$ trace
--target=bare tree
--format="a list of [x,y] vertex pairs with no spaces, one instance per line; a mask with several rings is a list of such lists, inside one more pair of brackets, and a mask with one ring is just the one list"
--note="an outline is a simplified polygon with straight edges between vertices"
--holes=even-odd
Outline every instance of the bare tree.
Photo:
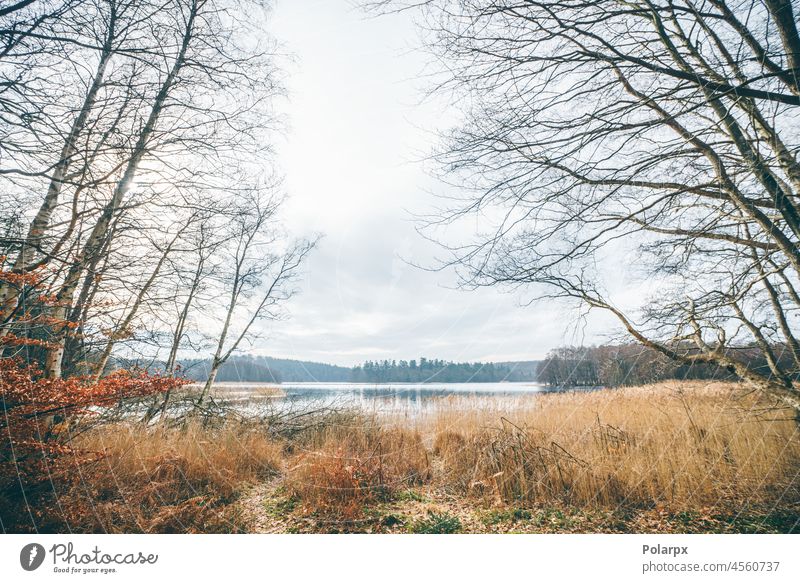
[[[48,294],[56,297],[49,314],[50,326],[35,333],[44,335],[50,347],[44,358],[45,372],[52,377],[61,376],[66,357],[71,371],[73,356],[67,349],[86,350],[88,334],[94,334],[100,361],[107,362],[112,349],[148,304],[158,303],[153,290],[160,289],[164,265],[170,265],[179,250],[168,242],[172,233],[184,231],[198,213],[207,216],[215,207],[214,196],[243,179],[258,177],[269,160],[270,133],[275,126],[270,101],[278,92],[269,44],[251,37],[262,3],[204,0],[153,2],[137,0],[85,0],[86,11],[77,9],[78,1],[51,2],[41,28],[16,44],[11,59],[0,66],[24,81],[17,101],[40,111],[38,116],[0,120],[0,135],[13,137],[3,141],[0,179],[22,206],[37,207],[23,236],[17,220],[13,239],[4,239],[4,268],[19,274],[39,270],[49,282]],[[24,287],[4,281],[0,290],[0,334],[16,329],[16,312],[29,304]],[[19,7],[20,22],[31,20],[31,8]],[[166,248],[150,248],[146,239],[165,242]],[[136,275],[149,272],[151,276],[136,284]],[[46,80],[31,73],[47,70]],[[50,19],[57,7],[63,18]]]
[[[437,160],[464,193],[425,223],[429,237],[445,242],[444,229],[468,217],[479,217],[480,230],[471,242],[447,245],[466,286],[496,285],[525,286],[543,298],[566,298],[612,313],[634,339],[674,360],[723,366],[800,411],[800,396],[793,382],[800,372],[797,359],[780,359],[781,352],[797,352],[798,277],[800,273],[800,201],[798,56],[797,5],[790,1],[681,0],[677,1],[537,0],[482,2],[475,0],[435,0],[420,3],[427,43],[446,66],[440,89],[451,91],[464,105],[465,124],[448,135]],[[631,253],[635,245],[639,251],[636,264],[642,277],[659,284],[655,296],[637,315],[618,303],[608,288],[608,269],[599,268],[620,253]],[[769,372],[752,370],[736,353],[757,346],[769,365]]]
[[[140,15],[136,4],[129,1],[108,0],[104,10],[100,9],[91,14],[104,24],[98,36],[84,39],[84,43],[96,43],[97,47],[90,46],[89,52],[96,52],[96,65],[87,79],[87,88],[71,122],[58,154],[53,164],[46,164],[39,172],[47,179],[46,192],[39,208],[30,223],[27,234],[21,242],[19,251],[11,266],[13,271],[20,273],[34,269],[37,256],[43,249],[43,239],[50,226],[52,216],[57,207],[64,184],[81,175],[80,169],[73,177],[69,175],[70,167],[81,157],[79,150],[84,144],[79,141],[83,138],[101,90],[106,83],[106,71],[113,55],[125,54],[128,34]],[[0,286],[0,320],[6,320],[17,303],[17,290],[6,284]],[[37,174],[35,169],[26,170],[16,170],[26,175]],[[6,172],[14,173],[15,168],[5,168]],[[64,44],[60,44],[61,49],[65,48]],[[82,54],[80,58],[89,58]],[[88,165],[91,160],[84,160]]]
[[240,201],[229,216],[230,240],[222,255],[223,272],[218,275],[224,298],[224,311],[206,382],[197,402],[201,403],[214,383],[219,369],[242,344],[253,336],[253,325],[260,320],[274,320],[280,317],[282,305],[293,296],[296,291],[294,285],[304,259],[316,244],[316,240],[301,240],[290,244],[288,248],[281,249],[281,234],[275,222],[276,216],[281,200],[255,190]]
[[223,229],[213,220],[213,216],[201,222],[194,236],[192,248],[187,257],[188,273],[178,279],[179,290],[175,293],[177,313],[168,312],[168,327],[171,331],[168,354],[165,364],[165,371],[172,376],[175,372],[178,360],[178,353],[183,346],[188,333],[189,319],[192,312],[202,311],[211,303],[201,296],[210,286],[209,281],[217,273],[214,261],[221,247],[226,241],[225,236],[220,233]]
[[[57,306],[53,313],[56,320],[65,320],[79,283],[81,275],[90,261],[100,256],[102,247],[107,238],[112,220],[132,186],[140,164],[146,153],[162,111],[173,87],[177,82],[179,73],[186,62],[187,52],[195,31],[195,23],[199,7],[198,2],[192,2],[186,14],[185,25],[178,42],[178,51],[153,101],[150,112],[133,148],[122,175],[117,183],[109,200],[91,231],[85,244],[68,271],[64,281],[56,294]],[[46,373],[53,378],[61,377],[61,366],[64,350],[66,328],[56,329],[54,342],[56,346],[48,351],[45,367]]]

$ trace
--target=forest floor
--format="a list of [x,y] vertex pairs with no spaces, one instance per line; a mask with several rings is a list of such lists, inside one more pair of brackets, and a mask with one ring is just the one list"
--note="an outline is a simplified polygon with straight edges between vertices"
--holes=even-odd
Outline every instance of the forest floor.
[[734,511],[711,507],[694,510],[672,511],[665,508],[640,509],[636,508],[589,509],[563,504],[556,505],[538,504],[519,506],[478,502],[438,489],[412,489],[401,491],[391,499],[365,507],[360,517],[347,519],[306,512],[299,501],[274,482],[264,482],[246,491],[238,503],[247,532],[275,534],[301,533],[428,534],[544,534],[579,533],[800,533],[800,503],[786,504],[779,508],[765,507]]

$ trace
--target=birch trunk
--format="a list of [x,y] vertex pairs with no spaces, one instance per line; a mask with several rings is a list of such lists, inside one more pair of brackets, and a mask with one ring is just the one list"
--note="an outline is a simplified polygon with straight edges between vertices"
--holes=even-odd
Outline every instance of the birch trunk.
[[[65,178],[78,148],[78,140],[85,128],[90,113],[94,107],[98,93],[104,83],[106,69],[112,54],[112,47],[115,36],[116,14],[112,7],[108,31],[92,81],[80,109],[64,142],[58,161],[54,167],[45,197],[30,225],[23,245],[13,265],[13,271],[24,272],[32,262],[50,225],[51,219],[59,200]],[[3,282],[0,286],[0,321],[6,320],[16,307],[19,290]],[[0,329],[0,335],[5,333]]]
[[218,374],[219,367],[223,364],[215,359],[212,363],[212,366],[207,379],[197,403],[199,405],[201,404],[213,385]]
[[205,259],[200,259],[196,268],[188,295],[177,321],[168,359],[165,368],[168,375],[173,375],[177,359],[177,355],[184,332],[186,323],[190,309],[200,285]]
[[[197,13],[197,2],[194,1],[188,18],[180,49],[171,69],[161,86],[156,96],[148,118],[139,136],[123,175],[118,183],[110,200],[91,232],[87,241],[78,257],[69,270],[64,282],[56,296],[57,301],[53,316],[58,321],[63,321],[70,308],[81,274],[88,263],[100,250],[114,215],[128,193],[144,156],[167,98],[185,61],[187,50],[192,39],[195,20]],[[56,330],[45,360],[45,373],[48,378],[60,378],[65,341],[66,328],[62,327]]]

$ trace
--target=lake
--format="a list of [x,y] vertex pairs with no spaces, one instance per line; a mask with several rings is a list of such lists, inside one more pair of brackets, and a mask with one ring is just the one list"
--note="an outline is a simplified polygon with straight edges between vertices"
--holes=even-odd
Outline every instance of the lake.
[[[425,409],[441,407],[464,398],[479,398],[485,401],[501,400],[548,392],[560,392],[567,389],[529,382],[474,383],[436,383],[414,384],[393,383],[383,384],[333,383],[287,383],[274,385],[244,383],[222,383],[214,386],[218,392],[234,399],[269,399],[271,405],[278,407],[315,408],[319,407],[356,408],[367,411],[394,412],[420,411]],[[280,389],[277,395],[258,397],[260,390],[269,387]],[[577,390],[593,390],[591,387]]]

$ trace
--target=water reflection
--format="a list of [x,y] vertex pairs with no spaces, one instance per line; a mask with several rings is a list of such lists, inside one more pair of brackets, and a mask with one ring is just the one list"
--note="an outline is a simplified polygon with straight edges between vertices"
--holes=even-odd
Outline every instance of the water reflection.
[[419,411],[434,405],[441,405],[444,397],[477,397],[490,400],[497,398],[519,397],[524,395],[547,392],[560,392],[566,389],[527,382],[513,383],[498,383],[378,384],[322,383],[290,383],[279,385],[285,396],[275,399],[277,405],[281,402],[295,406],[355,407],[363,410],[387,412],[396,411]]

